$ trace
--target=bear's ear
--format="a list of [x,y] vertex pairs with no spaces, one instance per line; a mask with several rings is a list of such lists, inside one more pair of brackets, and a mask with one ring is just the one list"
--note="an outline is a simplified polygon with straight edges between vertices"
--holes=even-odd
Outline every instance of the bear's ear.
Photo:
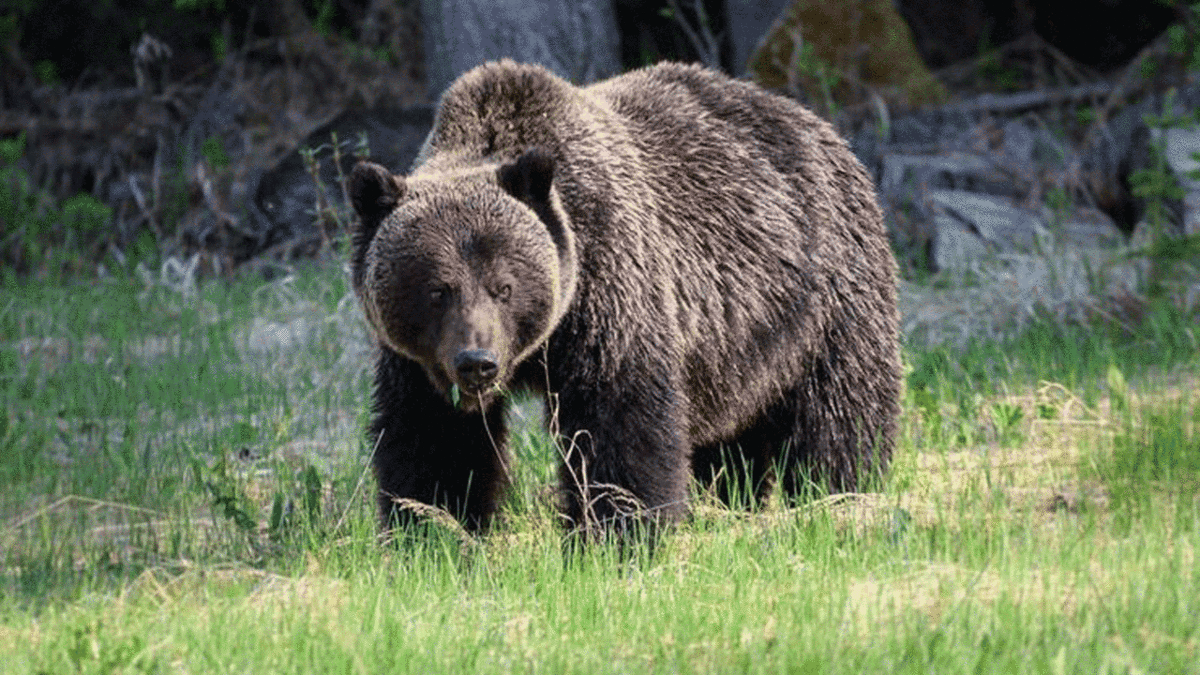
[[354,167],[349,180],[349,193],[354,208],[361,220],[364,227],[377,227],[382,218],[392,211],[403,196],[405,189],[404,177],[394,175],[384,167],[378,164],[367,162],[360,162]]
[[374,163],[360,162],[354,167],[350,177],[348,189],[350,198],[358,217],[350,229],[351,239],[351,262],[352,284],[356,293],[361,292],[366,270],[365,265],[366,253],[383,219],[391,212],[402,197],[406,188],[404,178],[392,174],[384,167]]
[[515,162],[500,167],[497,174],[499,185],[510,194],[523,202],[544,203],[548,201],[554,172],[554,158],[549,152],[541,148],[531,148],[521,155]]

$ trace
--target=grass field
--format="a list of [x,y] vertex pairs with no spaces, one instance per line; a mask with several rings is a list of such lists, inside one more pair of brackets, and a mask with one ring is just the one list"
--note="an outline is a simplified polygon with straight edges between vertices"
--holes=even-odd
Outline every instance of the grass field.
[[276,281],[207,282],[198,288],[155,278],[4,288],[0,315],[0,671],[18,673],[390,673],[891,672],[1200,673],[1200,413],[1194,391],[1200,366],[1197,319],[1162,304],[1148,311],[1137,328],[1036,323],[1011,341],[958,348],[909,347],[903,430],[893,472],[881,493],[827,496],[795,508],[732,513],[697,493],[694,517],[667,536],[655,554],[624,559],[603,545],[565,562],[552,503],[555,449],[530,420],[516,420],[514,486],[501,527],[487,538],[471,539],[437,522],[393,547],[375,538],[365,425],[371,355],[364,328],[340,270],[328,264]]

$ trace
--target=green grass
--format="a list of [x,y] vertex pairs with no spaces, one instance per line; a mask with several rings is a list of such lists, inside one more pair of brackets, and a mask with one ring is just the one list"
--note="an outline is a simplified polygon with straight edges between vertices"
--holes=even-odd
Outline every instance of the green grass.
[[476,540],[436,521],[396,545],[380,545],[375,536],[368,448],[362,440],[371,364],[366,334],[341,272],[325,265],[269,285],[252,279],[201,284],[195,296],[143,281],[6,286],[0,314],[0,672],[366,672],[614,672],[1200,672],[1200,445],[1194,317],[1164,307],[1151,311],[1136,331],[1039,323],[1007,344],[977,343],[964,350],[909,350],[903,432],[893,472],[881,493],[821,498],[793,509],[730,512],[699,493],[694,517],[666,536],[655,554],[626,557],[604,545],[567,559],[552,506],[555,448],[528,422],[513,425],[514,487],[498,531]]

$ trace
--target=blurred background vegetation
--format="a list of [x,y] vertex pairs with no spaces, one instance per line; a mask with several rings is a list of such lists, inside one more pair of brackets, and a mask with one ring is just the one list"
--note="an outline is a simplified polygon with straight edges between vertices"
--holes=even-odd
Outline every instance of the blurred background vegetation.
[[[406,170],[416,138],[424,134],[440,89],[467,65],[501,54],[543,62],[580,83],[665,59],[698,62],[756,80],[808,103],[853,139],[862,129],[885,129],[902,114],[951,106],[979,93],[1036,91],[1081,84],[1111,87],[1070,114],[1064,132],[1083,145],[1104,134],[1117,108],[1191,83],[1197,70],[1197,6],[1181,0],[1112,0],[1083,13],[1037,0],[861,0],[833,5],[809,0],[573,0],[562,5],[504,0],[300,0],[237,2],[222,0],[12,0],[0,10],[0,272],[5,280],[103,274],[199,255],[199,273],[220,275],[244,266],[264,269],[335,246],[346,216],[337,181],[354,158],[370,154],[399,171]],[[1105,176],[1100,185],[1050,186],[1064,200],[1083,196],[1109,213],[1128,235],[1146,210],[1179,202],[1178,187],[1156,179],[1152,160]],[[890,220],[907,271],[937,271],[923,256],[921,233],[909,238],[903,213]],[[373,130],[406,128],[381,140]]]

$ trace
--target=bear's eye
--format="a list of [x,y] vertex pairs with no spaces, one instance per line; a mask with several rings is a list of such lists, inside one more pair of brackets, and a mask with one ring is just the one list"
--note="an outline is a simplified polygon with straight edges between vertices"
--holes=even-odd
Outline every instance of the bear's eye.
[[508,303],[511,297],[512,289],[511,285],[507,284],[503,284],[494,289],[491,294],[493,298],[502,303]]
[[429,299],[432,305],[439,305],[444,302],[448,295],[448,291],[443,287],[439,288],[435,288],[429,291]]

